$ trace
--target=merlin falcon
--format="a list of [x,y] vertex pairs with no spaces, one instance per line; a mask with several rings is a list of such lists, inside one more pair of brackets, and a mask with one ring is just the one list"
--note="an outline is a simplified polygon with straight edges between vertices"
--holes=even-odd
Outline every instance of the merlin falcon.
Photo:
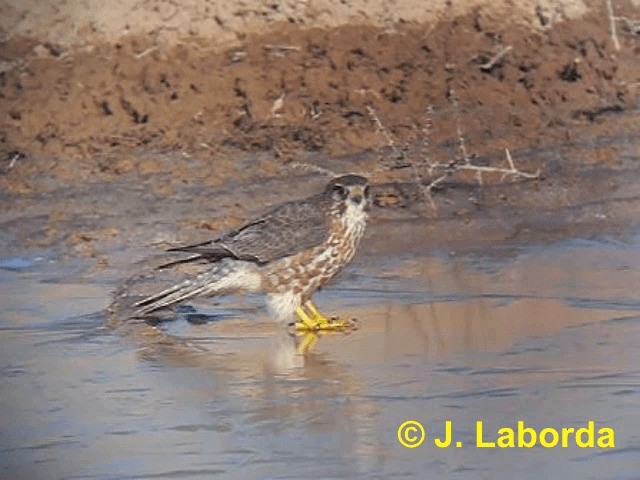
[[236,293],[262,293],[267,295],[267,303],[272,314],[279,321],[289,323],[296,314],[299,321],[294,325],[297,331],[318,332],[344,329],[347,322],[340,319],[330,319],[321,314],[312,301],[312,295],[324,286],[352,260],[366,228],[370,204],[369,189],[366,177],[350,174],[332,179],[322,192],[304,199],[284,203],[238,229],[213,240],[198,244],[169,249],[174,252],[184,252],[192,255],[164,266],[195,262],[206,262],[211,265],[206,271],[134,304],[138,309],[134,315],[144,317],[158,310],[171,307],[186,300],[200,296],[214,296]]

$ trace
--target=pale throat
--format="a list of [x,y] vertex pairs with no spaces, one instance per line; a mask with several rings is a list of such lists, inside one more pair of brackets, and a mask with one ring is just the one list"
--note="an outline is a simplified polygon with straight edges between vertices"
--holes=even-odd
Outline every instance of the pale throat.
[[342,262],[347,263],[351,260],[360,241],[364,233],[368,216],[362,205],[357,205],[347,202],[346,208],[341,213],[334,221],[337,223],[336,228],[330,236],[328,240],[329,249],[324,255],[331,256],[337,254],[342,258]]
[[363,206],[363,204],[356,205],[351,202],[347,202],[347,206],[340,219],[342,224],[346,230],[346,234],[356,238],[356,241],[359,241],[363,234],[366,226],[368,215]]

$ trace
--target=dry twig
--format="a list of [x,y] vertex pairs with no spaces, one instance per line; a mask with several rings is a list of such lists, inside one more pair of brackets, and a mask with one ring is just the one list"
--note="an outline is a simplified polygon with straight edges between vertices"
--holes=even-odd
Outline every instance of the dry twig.
[[[498,173],[502,174],[501,181],[504,181],[507,177],[511,176],[516,178],[533,179],[539,178],[541,172],[539,168],[535,173],[525,172],[517,169],[508,149],[505,149],[506,158],[510,168],[493,167],[489,166],[474,165],[469,163],[461,164],[447,164],[431,163],[417,164],[416,166],[424,165],[433,171],[438,170],[446,170],[445,177],[455,172],[462,171],[469,171],[476,172],[476,177],[480,176],[484,173]],[[441,176],[434,181],[434,185],[429,184],[427,188],[431,189],[443,180]],[[481,179],[478,184],[483,184]]]
[[366,107],[368,113],[376,125],[378,132],[384,136],[387,141],[387,146],[391,148],[395,153],[399,153],[393,139],[387,130],[383,125],[376,113],[374,109],[369,104]]
[[270,112],[270,116],[275,117],[280,117],[281,115],[281,111],[284,105],[284,101],[286,94],[283,92],[274,102],[273,104]]
[[[463,134],[460,119],[459,103],[454,89],[450,88],[448,97],[452,105],[456,123],[456,132],[458,137],[459,151],[461,158],[466,165],[471,165],[470,158],[466,146],[466,140]],[[481,172],[478,171],[476,175],[476,179],[481,186],[483,183]]]
[[606,0],[606,4],[610,23],[611,35],[615,50],[618,51],[620,50],[620,44],[617,35],[616,23],[616,19],[611,1],[612,0]]
[[20,157],[21,155],[20,153],[16,153],[12,158],[8,166],[8,169],[12,169],[15,165],[17,161]]
[[278,56],[285,56],[292,52],[300,51],[300,47],[287,45],[272,45],[268,44],[263,46],[263,49],[273,55]]
[[[432,108],[428,109],[425,123],[421,131],[423,138],[422,153],[424,161],[417,163],[409,160],[413,178],[424,198],[434,210],[438,210],[431,193],[437,186],[449,177],[457,172],[466,171],[475,172],[475,179],[481,187],[484,183],[482,174],[501,174],[501,183],[508,178],[532,180],[540,177],[540,169],[533,173],[521,171],[516,166],[509,149],[505,149],[506,160],[508,168],[477,165],[471,164],[471,158],[466,147],[466,140],[463,133],[458,113],[459,105],[455,93],[452,88],[449,92],[449,97],[452,104],[456,119],[456,127],[460,154],[456,160],[446,163],[433,162],[427,153],[430,145],[430,133],[433,123],[431,117]],[[387,145],[398,155],[400,152],[392,137],[381,121],[372,107],[367,106],[367,111],[377,126],[377,131],[383,134],[387,141]],[[425,184],[419,168],[426,168],[430,182]],[[316,167],[315,171],[328,171]],[[298,163],[293,166],[304,166]],[[386,167],[382,166],[378,171]]]
[[[427,110],[426,120],[421,130],[423,138],[422,147],[422,151],[428,170],[428,176],[433,179],[434,167],[428,152],[430,145],[430,135],[433,124],[431,114],[434,109],[430,106]],[[438,210],[432,195],[432,191],[435,186],[446,178],[446,174],[433,181],[428,185],[425,186],[421,175],[417,167],[414,162],[410,162],[413,175],[420,188],[421,193],[430,204],[433,210]]]
[[157,50],[159,46],[155,45],[154,45],[135,55],[136,60],[137,59],[140,59],[149,54]]
[[479,66],[480,69],[484,71],[490,71],[496,64],[502,60],[502,59],[513,47],[510,45],[503,48],[497,53],[487,62]]

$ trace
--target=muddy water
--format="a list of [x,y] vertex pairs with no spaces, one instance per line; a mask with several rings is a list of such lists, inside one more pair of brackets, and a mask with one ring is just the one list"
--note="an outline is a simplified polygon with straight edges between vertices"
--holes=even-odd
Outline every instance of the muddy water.
[[[640,472],[640,235],[625,242],[574,240],[548,246],[512,247],[379,258],[362,254],[334,287],[317,296],[324,309],[360,318],[361,329],[349,335],[321,337],[310,356],[297,355],[295,342],[265,318],[255,299],[231,300],[216,308],[202,306],[211,315],[198,324],[186,315],[159,327],[170,336],[185,339],[193,352],[185,355],[123,336],[105,327],[104,310],[114,285],[110,282],[76,280],[76,267],[46,254],[0,261],[0,370],[2,378],[0,409],[2,478],[29,478],[397,478],[632,478]],[[515,428],[518,419],[537,429],[585,426],[589,419],[615,430],[614,449],[544,448],[499,450],[475,448],[477,420],[482,420],[488,440],[503,426]],[[408,418],[421,421],[427,429],[427,441],[419,448],[408,450],[398,444],[397,427]],[[463,448],[436,449],[432,437],[443,433],[446,420],[453,421],[454,441],[462,441]]]

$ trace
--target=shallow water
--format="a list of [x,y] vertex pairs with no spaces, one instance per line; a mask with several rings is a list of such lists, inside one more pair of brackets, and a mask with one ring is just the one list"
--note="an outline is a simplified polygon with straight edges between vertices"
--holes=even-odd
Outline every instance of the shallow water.
[[[183,318],[160,327],[172,336],[187,339],[196,355],[159,349],[106,328],[103,312],[114,286],[105,281],[78,281],[73,267],[46,256],[0,261],[0,373],[2,381],[0,408],[2,478],[344,478],[600,478],[638,478],[640,459],[640,236],[627,242],[574,240],[549,246],[485,248],[479,251],[385,258],[361,255],[334,286],[316,297],[323,309],[360,318],[361,329],[347,336],[323,336],[308,357],[298,356],[293,340],[265,318],[253,298],[225,301],[223,314],[196,326]],[[515,428],[518,419],[537,429],[585,426],[588,420],[615,430],[615,449],[552,448],[512,449],[476,449],[476,420],[483,420],[487,438],[504,426]],[[425,425],[428,438],[420,448],[406,449],[397,442],[398,425],[411,418]],[[463,448],[437,449],[432,436],[442,436],[446,420],[452,420],[455,440],[463,442]],[[204,311],[220,312],[209,305]]]

